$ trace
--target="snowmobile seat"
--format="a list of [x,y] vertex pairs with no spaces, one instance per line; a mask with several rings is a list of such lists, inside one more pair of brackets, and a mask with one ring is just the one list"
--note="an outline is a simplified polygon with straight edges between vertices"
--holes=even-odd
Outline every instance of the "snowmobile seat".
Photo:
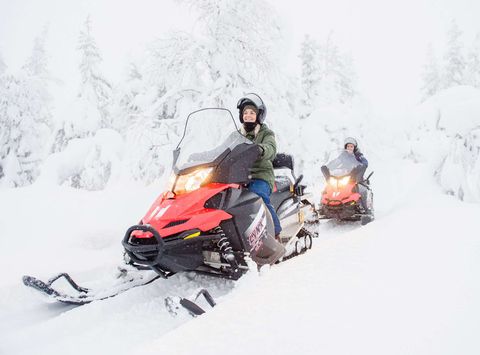
[[289,178],[285,176],[276,176],[275,179],[275,183],[276,191],[274,192],[282,192],[289,191],[291,186],[291,182]]
[[290,155],[282,153],[278,153],[275,157],[273,164],[274,169],[277,169],[285,167],[293,171],[294,164],[293,163],[293,157]]

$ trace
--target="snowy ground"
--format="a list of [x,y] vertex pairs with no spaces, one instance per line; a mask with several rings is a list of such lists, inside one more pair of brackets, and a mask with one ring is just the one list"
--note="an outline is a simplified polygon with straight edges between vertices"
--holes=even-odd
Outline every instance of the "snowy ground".
[[[424,166],[405,161],[397,162],[380,161],[373,156],[375,171],[373,179],[377,220],[366,226],[324,222],[311,252],[257,273],[251,272],[236,283],[192,275],[180,275],[129,291],[117,297],[80,307],[51,304],[21,284],[21,276],[25,274],[46,278],[59,271],[66,271],[88,287],[88,280],[108,280],[121,258],[122,250],[120,242],[126,228],[140,219],[159,191],[158,187],[142,188],[133,186],[92,193],[63,188],[30,187],[0,192],[0,259],[2,263],[0,282],[0,354],[216,354],[259,354],[480,354],[480,301],[480,219],[480,205],[464,203],[442,194]],[[170,295],[189,296],[200,287],[209,288],[219,305],[203,316],[192,319],[185,313],[173,319],[165,310],[164,298]]]

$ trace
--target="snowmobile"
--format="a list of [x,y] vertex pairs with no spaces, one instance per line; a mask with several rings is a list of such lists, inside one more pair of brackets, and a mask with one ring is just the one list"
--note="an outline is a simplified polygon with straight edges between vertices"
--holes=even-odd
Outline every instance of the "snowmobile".
[[[309,206],[301,201],[305,186],[300,185],[302,176],[296,179],[293,173],[293,158],[283,153],[277,156],[274,165],[277,169],[284,168],[290,170],[291,176],[281,176],[277,179],[271,201],[280,219],[283,230],[279,240],[275,239],[273,222],[270,213],[259,196],[249,191],[246,185],[249,181],[249,169],[258,158],[259,148],[240,133],[229,110],[207,109],[194,112],[188,117],[183,137],[174,153],[173,175],[170,188],[157,199],[139,223],[128,229],[123,240],[127,262],[133,265],[147,266],[165,278],[178,272],[193,271],[237,280],[248,268],[245,258],[250,258],[259,266],[274,263],[305,251],[312,246],[312,235],[303,227],[305,211]],[[206,127],[208,134],[202,135]]]
[[322,166],[322,172],[326,180],[326,185],[322,193],[321,204],[318,213],[318,219],[334,219],[342,221],[361,221],[362,225],[369,223],[374,219],[373,201],[373,193],[370,186],[370,178],[374,172],[370,173],[366,179],[362,178],[366,168],[356,159],[354,155],[344,150],[336,153],[336,158],[332,160],[326,165]]
[[[280,220],[283,230],[278,241],[275,237],[272,218],[261,197],[248,190],[249,169],[258,157],[259,148],[240,133],[230,110],[218,109],[203,109],[193,112],[187,117],[182,138],[173,153],[173,172],[167,190],[158,197],[139,223],[128,228],[123,239],[125,266],[121,268],[121,280],[114,290],[98,292],[80,287],[66,274],[61,274],[45,282],[30,276],[24,276],[24,284],[65,303],[82,304],[114,296],[133,287],[153,282],[158,278],[167,278],[179,272],[191,271],[236,280],[251,267],[277,263],[304,252],[312,247],[312,234],[304,226],[305,210],[311,208],[304,194],[305,186],[300,184],[303,176],[295,177],[292,156],[279,153],[273,164],[277,175],[271,200]],[[53,288],[52,284],[62,277],[79,293],[73,297]],[[192,314],[198,314],[191,302],[184,300]],[[207,292],[200,292],[207,299]]]

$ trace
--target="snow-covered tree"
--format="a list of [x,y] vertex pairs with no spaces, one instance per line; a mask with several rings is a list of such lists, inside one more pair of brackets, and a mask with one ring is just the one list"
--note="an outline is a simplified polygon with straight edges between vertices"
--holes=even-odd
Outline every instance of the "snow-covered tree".
[[51,99],[48,89],[48,81],[47,58],[45,52],[45,42],[46,30],[41,35],[35,39],[34,47],[31,55],[19,73],[3,75],[0,85],[1,96],[0,103],[0,121],[1,126],[0,143],[0,162],[2,166],[3,184],[9,186],[20,186],[31,183],[35,180],[39,173],[41,164],[46,155],[45,144],[51,135],[51,118],[50,105]]
[[3,60],[1,53],[0,54],[0,181],[4,176],[3,169],[3,160],[6,155],[6,146],[8,130],[7,129],[7,114],[6,85],[6,79],[5,72],[7,67]]
[[114,104],[112,110],[112,116],[115,117],[114,128],[121,132],[126,132],[130,123],[141,113],[141,105],[136,101],[143,88],[142,87],[143,77],[140,70],[136,64],[132,62],[128,67],[126,78],[121,85],[119,85],[115,92],[113,100]]
[[88,16],[84,23],[84,27],[80,33],[78,41],[78,48],[80,55],[80,66],[79,64],[81,82],[77,96],[73,100],[68,117],[64,117],[55,131],[55,136],[52,148],[52,152],[59,152],[63,150],[71,139],[77,138],[92,137],[100,128],[111,128],[113,125],[111,118],[110,109],[113,95],[112,90],[112,86],[105,78],[101,72],[100,66],[103,61],[92,33],[90,16]]
[[351,55],[346,53],[338,57],[336,65],[333,70],[336,72],[336,86],[337,88],[339,101],[343,104],[347,104],[351,102],[356,93],[355,89],[356,75],[354,68],[353,59]]
[[[302,96],[301,103],[303,107],[299,110],[312,110],[318,107],[337,103],[346,104],[352,101],[355,94],[355,74],[353,66],[353,61],[350,55],[341,52],[334,40],[333,33],[330,32],[325,42],[321,44],[307,36],[302,44],[300,57],[302,62],[302,72],[301,76],[302,90]],[[309,113],[300,115],[306,117]]]
[[7,67],[3,59],[3,57],[1,53],[0,54],[0,76],[4,74],[6,70]]
[[430,43],[427,50],[427,62],[424,66],[422,76],[423,81],[422,92],[422,101],[423,101],[436,94],[441,87],[441,76],[440,71],[436,57],[434,51],[433,47]]
[[443,88],[448,88],[459,85],[465,84],[465,71],[466,63],[463,52],[463,45],[461,41],[462,32],[455,21],[452,21],[450,28],[447,33],[447,47],[444,56],[444,67]]
[[[288,88],[279,70],[279,63],[282,39],[281,31],[274,12],[268,3],[262,0],[180,0],[179,3],[189,7],[197,16],[194,28],[191,33],[179,32],[171,32],[155,42],[150,48],[148,60],[137,68],[141,78],[142,86],[141,90],[128,90],[127,106],[131,107],[127,138],[129,146],[136,147],[128,154],[135,154],[136,158],[132,157],[136,167],[134,173],[136,177],[149,180],[161,175],[165,170],[158,166],[158,156],[171,155],[172,144],[177,143],[182,126],[177,120],[185,118],[188,113],[200,107],[227,107],[234,108],[239,97],[248,92],[257,92],[268,102],[276,103],[269,106],[269,113],[277,109],[289,116],[290,108],[285,103],[285,92]],[[131,83],[138,88],[138,79]]]
[[41,162],[45,156],[45,144],[50,134],[50,114],[49,107],[44,94],[30,77],[21,73],[16,76],[11,75],[5,76],[3,94],[0,110],[2,117],[1,153],[0,161],[7,160],[9,168],[3,167],[3,173],[7,180],[6,184],[12,186],[21,186],[33,182],[38,175]]
[[[81,61],[80,65],[81,83],[79,94],[79,99],[84,100],[86,105],[92,105],[100,112],[99,121],[95,124],[100,128],[108,128],[112,125],[108,110],[111,102],[112,92],[112,86],[101,73],[100,66],[103,60],[100,54],[94,38],[91,32],[91,23],[90,16],[86,18],[83,31],[80,32],[78,48],[81,56]],[[88,113],[84,118],[89,120]]]
[[306,35],[301,45],[300,59],[301,61],[301,83],[302,93],[300,101],[300,118],[306,117],[313,109],[313,103],[318,99],[318,91],[322,76],[322,70],[320,56],[320,45],[308,35]]
[[464,135],[456,134],[451,141],[451,146],[445,159],[436,173],[439,182],[448,194],[452,194],[465,201],[476,202],[480,201],[480,128],[477,127]]
[[175,140],[169,136],[174,134],[176,121],[164,116],[157,116],[155,102],[162,95],[158,91],[158,87],[153,86],[147,89],[143,86],[146,80],[140,67],[134,63],[129,64],[126,81],[120,85],[116,93],[115,106],[112,112],[116,118],[117,129],[122,132],[129,147],[125,159],[130,170],[130,175],[135,179],[150,183],[165,173],[165,165],[171,155],[172,146],[170,144]]
[[280,55],[279,41],[281,41],[280,27],[270,6],[264,0],[203,0],[199,1],[189,0],[178,1],[190,7],[198,14],[194,33],[172,33],[170,37],[157,42],[152,52],[152,65],[150,69],[156,74],[158,93],[162,98],[158,103],[157,112],[165,118],[176,116],[179,112],[176,107],[186,104],[191,109],[193,102],[197,106],[213,105],[218,106],[230,106],[233,99],[244,93],[260,88],[268,92],[279,91],[277,84],[279,75],[276,64]]
[[[79,158],[78,164],[73,168],[68,169],[64,167],[56,170],[65,169],[65,173],[61,174],[61,183],[66,183],[73,187],[91,190],[96,190],[104,188],[112,176],[113,166],[118,166],[119,155],[123,154],[119,148],[122,137],[113,127],[118,125],[113,123],[111,113],[114,94],[112,86],[103,75],[100,68],[102,59],[92,33],[90,17],[87,17],[78,40],[78,48],[80,55],[80,86],[78,94],[71,106],[70,116],[65,118],[56,131],[52,152],[59,152],[64,161],[65,157],[74,156]],[[78,151],[83,153],[78,155]]]
[[474,40],[473,44],[467,56],[466,83],[480,89],[480,33],[477,33]]
[[48,73],[47,65],[48,61],[45,48],[46,41],[48,34],[48,26],[45,26],[41,34],[35,38],[34,42],[34,46],[32,52],[30,56],[23,67],[23,69],[28,75],[36,77],[46,81]]

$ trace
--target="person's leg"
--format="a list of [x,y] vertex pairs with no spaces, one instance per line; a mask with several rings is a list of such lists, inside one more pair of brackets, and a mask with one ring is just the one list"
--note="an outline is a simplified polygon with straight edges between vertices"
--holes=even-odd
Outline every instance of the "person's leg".
[[253,192],[262,198],[272,217],[274,223],[275,231],[275,236],[277,236],[282,230],[279,219],[270,201],[271,188],[267,182],[263,180],[259,179],[253,179],[249,185],[249,191]]
[[362,182],[364,178],[364,174],[367,168],[365,165],[361,164],[362,165],[357,166],[357,172],[355,177],[357,182]]
[[359,192],[361,196],[361,204],[365,212],[365,213],[370,214],[371,212],[369,208],[367,200],[368,198],[368,190],[366,187],[359,184]]

